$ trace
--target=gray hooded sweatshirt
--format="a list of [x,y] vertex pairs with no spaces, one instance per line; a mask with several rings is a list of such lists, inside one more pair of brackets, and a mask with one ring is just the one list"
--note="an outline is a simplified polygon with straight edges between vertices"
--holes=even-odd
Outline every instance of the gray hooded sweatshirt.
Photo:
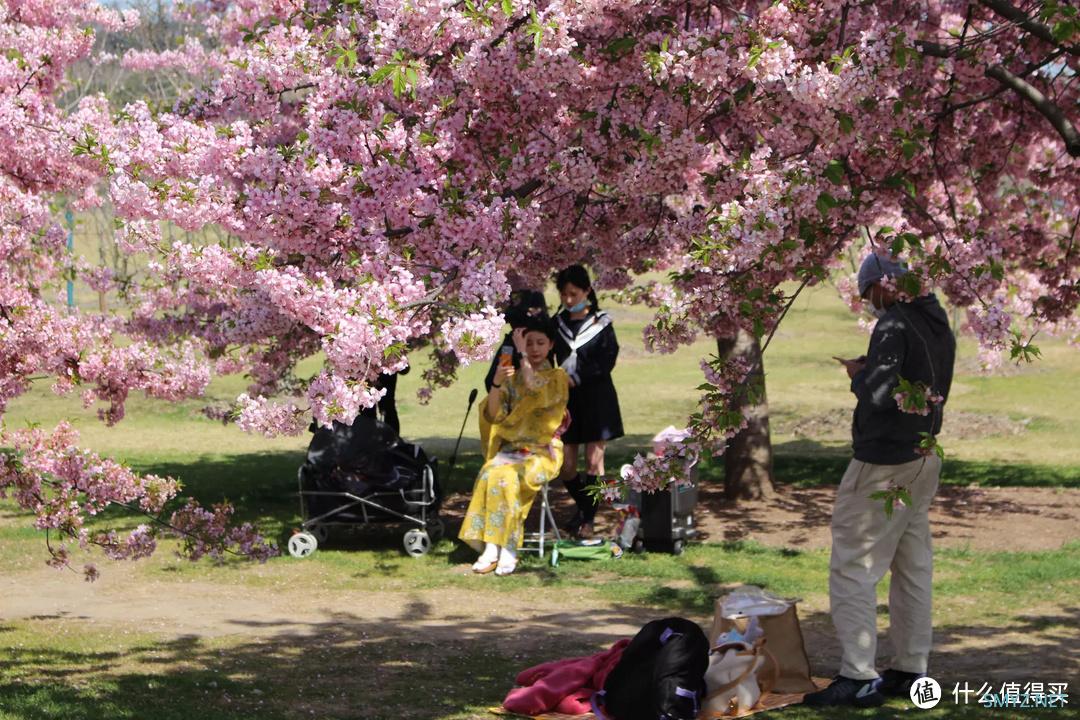
[[851,389],[857,398],[852,427],[854,459],[873,464],[894,465],[918,459],[917,449],[921,432],[939,433],[941,428],[943,404],[931,406],[933,410],[926,416],[902,412],[895,398],[900,378],[925,383],[935,393],[947,399],[951,385],[955,353],[955,339],[949,327],[947,317],[935,295],[929,294],[908,302],[895,302],[877,323],[871,337],[865,368],[852,378]]

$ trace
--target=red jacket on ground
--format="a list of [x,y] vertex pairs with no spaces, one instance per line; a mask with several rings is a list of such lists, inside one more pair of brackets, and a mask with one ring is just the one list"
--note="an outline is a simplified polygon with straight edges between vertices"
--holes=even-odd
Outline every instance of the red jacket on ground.
[[597,690],[602,689],[607,676],[617,663],[630,640],[623,639],[614,644],[610,649],[595,655],[554,661],[529,668],[518,674],[515,681],[518,686],[509,692],[503,703],[505,709],[518,714],[533,716],[549,712],[579,715],[591,712],[590,697]]

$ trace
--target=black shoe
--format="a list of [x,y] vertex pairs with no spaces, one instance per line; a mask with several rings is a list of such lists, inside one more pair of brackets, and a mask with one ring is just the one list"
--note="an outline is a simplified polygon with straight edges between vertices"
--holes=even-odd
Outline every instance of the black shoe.
[[874,707],[882,705],[885,701],[885,697],[876,688],[879,679],[867,680],[857,680],[838,675],[826,689],[804,695],[803,704],[811,706],[836,706],[849,705],[857,707]]
[[580,528],[584,522],[584,514],[579,510],[577,510],[571,520],[566,524],[565,529],[571,536],[576,536]]
[[909,697],[912,684],[917,680],[926,676],[926,673],[913,673],[891,669],[887,669],[882,673],[876,689],[883,695],[887,697]]

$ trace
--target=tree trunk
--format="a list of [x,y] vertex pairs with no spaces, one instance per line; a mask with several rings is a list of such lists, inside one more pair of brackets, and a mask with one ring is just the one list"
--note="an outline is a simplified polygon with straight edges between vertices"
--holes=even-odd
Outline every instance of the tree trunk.
[[770,428],[760,341],[752,334],[741,329],[735,338],[717,338],[718,353],[722,358],[735,357],[743,358],[752,369],[746,383],[757,384],[757,402],[746,407],[752,400],[741,398],[749,425],[728,441],[725,453],[725,496],[730,499],[759,499],[775,496]]

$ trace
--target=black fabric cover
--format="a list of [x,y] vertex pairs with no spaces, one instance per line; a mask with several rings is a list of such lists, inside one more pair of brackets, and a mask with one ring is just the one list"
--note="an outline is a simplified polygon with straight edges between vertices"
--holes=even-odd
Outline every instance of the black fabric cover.
[[349,425],[334,421],[332,428],[314,427],[307,454],[307,463],[316,468],[328,471],[338,467],[347,470],[362,470],[372,484],[392,489],[397,480],[389,454],[400,441],[393,429],[376,419],[366,416],[359,416]]
[[[706,688],[704,676],[708,666],[709,643],[704,633],[696,623],[683,618],[673,617],[647,623],[625,649],[619,662],[606,679],[603,700],[606,715],[612,720],[694,720],[702,703]],[[690,698],[677,692],[678,687],[693,694]],[[665,642],[665,632],[671,630]]]
[[[302,491],[345,492],[362,497],[376,492],[405,491],[407,496],[396,502],[391,498],[385,498],[379,503],[398,512],[419,513],[419,494],[408,492],[422,490],[424,466],[431,466],[435,481],[434,487],[436,501],[428,510],[437,513],[441,499],[436,460],[428,456],[420,446],[401,440],[390,426],[374,418],[360,415],[351,426],[335,422],[332,428],[312,427],[313,436],[309,444],[306,461],[302,469]],[[308,516],[320,515],[342,504],[341,498],[314,495],[307,498]],[[348,520],[354,513],[343,513],[334,520]]]

